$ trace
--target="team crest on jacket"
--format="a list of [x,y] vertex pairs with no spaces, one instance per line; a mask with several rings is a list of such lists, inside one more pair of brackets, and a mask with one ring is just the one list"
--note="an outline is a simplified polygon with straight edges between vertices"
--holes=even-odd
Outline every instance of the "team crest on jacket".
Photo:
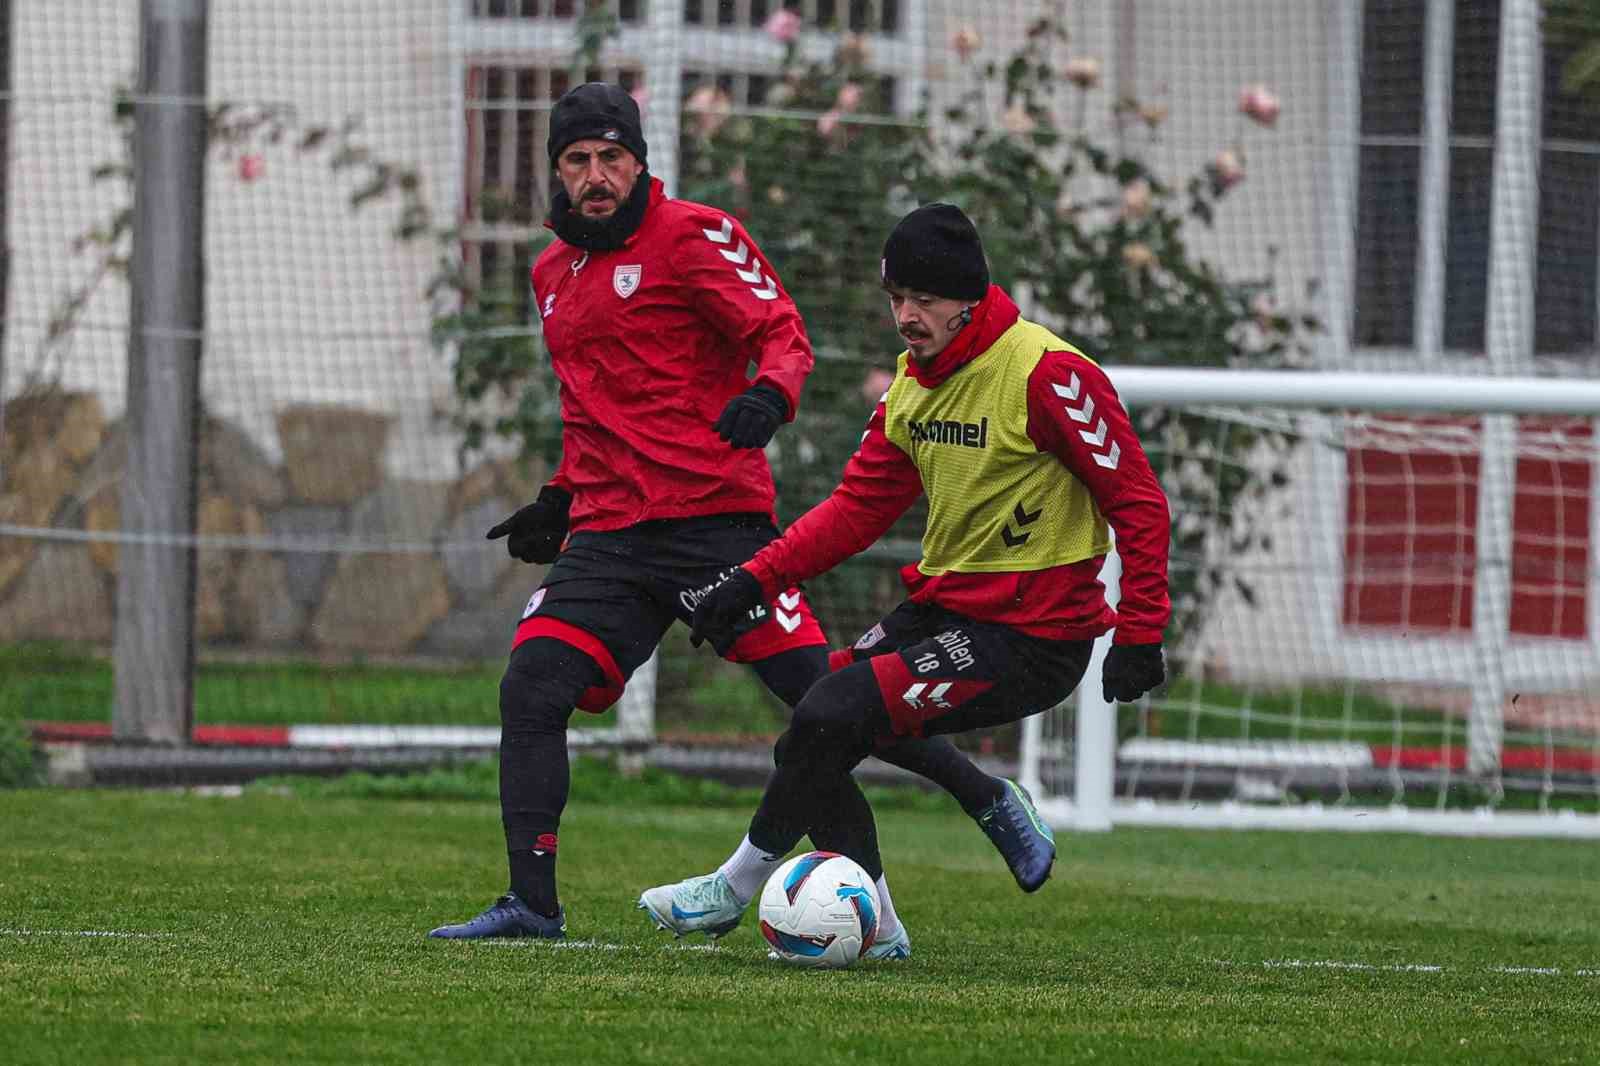
[[618,296],[624,299],[630,297],[638,289],[642,276],[642,264],[630,264],[616,266],[613,276],[613,287]]

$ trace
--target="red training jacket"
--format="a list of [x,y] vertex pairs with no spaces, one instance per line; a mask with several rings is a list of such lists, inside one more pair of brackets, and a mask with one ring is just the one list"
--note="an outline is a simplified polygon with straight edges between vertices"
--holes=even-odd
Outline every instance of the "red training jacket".
[[[571,530],[613,530],[645,520],[737,512],[773,512],[774,483],[761,449],[733,449],[711,429],[728,400],[758,381],[783,393],[794,418],[803,382],[815,363],[798,309],[747,232],[724,212],[701,204],[668,198],[659,180],[651,179],[649,204],[640,227],[619,250],[589,253],[560,239],[545,249],[532,268],[532,284],[555,374],[560,381],[563,456],[552,482],[572,494]],[[747,377],[750,362],[756,362],[754,383]]]
[[[1089,639],[1115,627],[1117,644],[1160,642],[1169,617],[1168,564],[1170,517],[1167,501],[1114,388],[1098,365],[1074,351],[1046,351],[1026,382],[1027,434],[1043,462],[1060,462],[1087,489],[1114,534],[1122,562],[1121,599],[1116,612],[1107,605],[1098,575],[1103,556],[1038,570],[922,573],[914,563],[901,570],[912,601],[936,604],[974,619],[1006,624],[1031,635],[1054,639]],[[885,434],[887,408],[881,399],[835,491],[744,565],[769,595],[828,570],[875,542],[924,492],[918,465]],[[907,361],[905,372],[927,388],[934,388],[986,353],[1019,318],[1017,307],[1003,291],[993,286],[974,310],[973,323],[926,367]],[[1106,426],[1098,437],[1072,421],[1052,383],[1062,384],[1081,381],[1080,405],[1091,401]],[[1118,448],[1115,462],[1104,461],[1107,448]]]

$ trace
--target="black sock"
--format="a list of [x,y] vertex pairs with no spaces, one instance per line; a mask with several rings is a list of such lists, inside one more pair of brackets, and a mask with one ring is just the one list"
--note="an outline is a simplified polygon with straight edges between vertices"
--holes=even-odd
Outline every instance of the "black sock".
[[883,761],[926,777],[950,793],[968,815],[975,818],[1000,797],[1003,787],[1001,780],[981,770],[972,760],[945,737],[905,740],[882,745],[873,753]]
[[546,917],[554,917],[559,909],[556,891],[556,851],[516,850],[508,853],[511,890],[535,912]]

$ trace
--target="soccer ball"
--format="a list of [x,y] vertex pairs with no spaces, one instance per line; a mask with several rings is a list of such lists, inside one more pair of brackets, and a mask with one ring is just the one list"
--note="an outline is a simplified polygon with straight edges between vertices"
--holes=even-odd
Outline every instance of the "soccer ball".
[[872,945],[877,933],[880,902],[872,879],[860,865],[841,854],[815,850],[788,860],[769,878],[762,893],[759,909],[759,929],[771,947],[773,957],[790,964],[811,968],[838,969],[850,966]]

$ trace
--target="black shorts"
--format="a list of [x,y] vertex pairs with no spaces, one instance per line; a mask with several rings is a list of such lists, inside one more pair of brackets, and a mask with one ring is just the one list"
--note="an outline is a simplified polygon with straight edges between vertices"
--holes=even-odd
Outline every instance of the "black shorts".
[[[585,693],[578,706],[591,711],[603,710],[618,698],[628,678],[649,657],[674,619],[688,623],[698,602],[712,586],[780,534],[767,515],[725,514],[712,516],[647,521],[616,531],[574,533],[524,610],[512,646],[534,637],[555,637],[585,652],[602,668],[607,684]],[[772,600],[767,621],[744,633],[722,654],[732,662],[753,662],[799,647],[823,645],[826,640],[801,590],[791,587]]]
[[1058,704],[1076,688],[1085,673],[1093,645],[1091,640],[1054,640],[1030,636],[1004,624],[978,621],[940,607],[906,601],[863,635],[850,648],[832,653],[835,670],[866,662],[873,671],[882,701],[897,736],[928,736],[969,731],[1013,722]]

